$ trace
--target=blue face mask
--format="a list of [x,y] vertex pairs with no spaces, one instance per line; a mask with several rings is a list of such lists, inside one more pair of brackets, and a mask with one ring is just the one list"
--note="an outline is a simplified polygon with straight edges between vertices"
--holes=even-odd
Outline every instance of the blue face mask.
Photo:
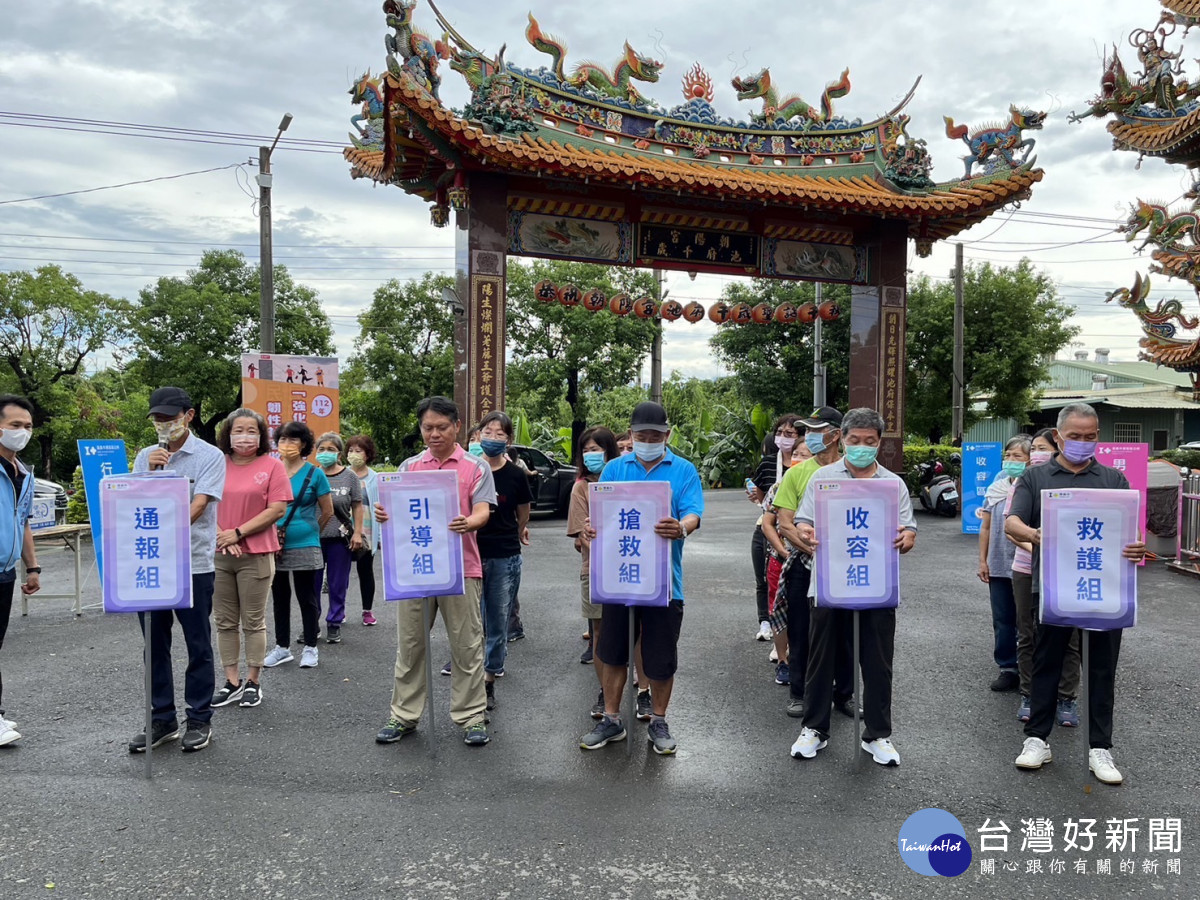
[[661,458],[665,455],[666,447],[666,443],[650,443],[635,441],[633,443],[633,450],[638,459],[645,462],[652,462]]
[[505,440],[483,439],[480,442],[482,452],[487,456],[493,458],[502,456],[505,452],[507,448],[507,443]]
[[316,459],[319,465],[323,467],[330,467],[337,463],[338,459],[338,454],[334,452],[320,452],[316,454]]
[[815,456],[825,451],[826,449],[824,432],[814,432],[810,431],[805,433],[805,442],[811,453]]
[[481,444],[478,442],[473,442],[468,445],[468,453],[475,456],[482,456],[483,452]]
[[584,464],[588,471],[594,474],[599,474],[603,469],[606,462],[605,453],[602,451],[583,452],[583,458]]
[[845,449],[845,455],[848,462],[854,467],[860,469],[865,469],[870,467],[876,460],[879,448],[865,445],[848,445]]

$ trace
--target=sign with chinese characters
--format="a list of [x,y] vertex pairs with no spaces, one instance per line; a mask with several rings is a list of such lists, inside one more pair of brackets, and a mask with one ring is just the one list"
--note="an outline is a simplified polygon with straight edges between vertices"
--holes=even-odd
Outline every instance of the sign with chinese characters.
[[391,601],[436,596],[456,596],[464,593],[463,555],[462,536],[448,529],[450,522],[460,514],[456,474],[452,471],[381,473],[379,477],[379,500],[390,517],[381,527],[385,599]]
[[589,485],[589,515],[597,536],[591,545],[590,590],[592,602],[620,604],[630,606],[668,606],[671,595],[671,578],[670,541],[655,534],[654,527],[659,520],[671,517],[671,489],[667,482],[608,482]]
[[128,613],[191,608],[190,488],[188,478],[168,473],[108,476],[100,480],[99,503],[105,557],[108,562],[102,576],[103,605],[106,613]]
[[340,409],[338,363],[337,358],[327,358],[264,354],[243,354],[241,358],[243,406],[261,414],[266,420],[274,448],[275,431],[291,420],[305,424],[318,436],[326,432],[340,432]]
[[[1122,472],[1126,477],[1132,489],[1139,492],[1141,513],[1139,520],[1142,535],[1146,534],[1148,519],[1148,507],[1147,500],[1149,467],[1149,445],[1144,443],[1100,443],[1097,447],[1096,459],[1099,463]],[[1140,565],[1145,565],[1144,559]]]
[[103,477],[129,474],[129,465],[125,442],[121,440],[78,440],[77,444],[93,543],[95,550],[98,573],[102,579],[104,573],[103,542],[103,525],[100,513],[100,483]]
[[56,520],[55,500],[54,495],[35,495],[33,499],[31,515],[28,521],[31,530],[35,532],[47,529],[55,526]]
[[1132,490],[1042,490],[1042,531],[1040,621],[1046,624],[1097,630],[1110,630],[1131,627],[1136,623],[1136,567],[1122,556],[1123,547],[1139,539],[1139,494]]
[[1003,445],[999,443],[969,443],[962,446],[962,534],[979,534],[986,496],[989,488],[1002,471]]
[[745,232],[734,232],[641,223],[638,226],[638,257],[642,260],[663,260],[694,265],[757,270],[759,263],[759,237]]
[[504,281],[503,277],[488,275],[473,275],[470,281],[472,314],[469,318],[469,371],[473,374],[468,385],[469,398],[466,412],[471,422],[477,422],[490,413],[504,407],[504,382],[505,322]]
[[899,525],[900,490],[906,489],[903,483],[888,479],[815,480],[809,488],[815,491],[814,525],[818,541],[815,557],[817,581],[816,602],[818,606],[856,610],[897,607],[899,602],[899,552],[894,543]]
[[904,403],[905,370],[904,361],[905,333],[905,311],[903,307],[898,308],[884,305],[881,310],[880,365],[878,378],[880,401],[879,409],[884,421],[883,438],[903,438],[902,418]]

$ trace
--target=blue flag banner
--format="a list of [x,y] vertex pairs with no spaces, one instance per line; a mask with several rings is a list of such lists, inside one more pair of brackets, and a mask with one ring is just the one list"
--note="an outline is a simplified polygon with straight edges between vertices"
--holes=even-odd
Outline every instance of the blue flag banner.
[[125,442],[119,439],[81,440],[77,442],[95,554],[99,573],[103,579],[103,535],[100,508],[100,480],[107,476],[124,475],[129,473],[129,468]]
[[999,443],[973,443],[962,445],[962,534],[979,534],[985,498],[989,487],[1002,472],[1003,445]]

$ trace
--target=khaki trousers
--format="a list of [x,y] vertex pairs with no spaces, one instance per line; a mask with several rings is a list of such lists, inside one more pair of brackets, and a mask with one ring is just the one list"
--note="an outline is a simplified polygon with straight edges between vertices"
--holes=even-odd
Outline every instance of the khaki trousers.
[[213,604],[213,616],[218,635],[219,654],[222,666],[236,666],[239,662],[241,647],[239,623],[245,636],[245,653],[247,666],[262,667],[267,648],[266,627],[266,609],[275,571],[275,554],[248,554],[236,557],[218,553],[215,562],[215,580]]
[[440,610],[450,644],[452,670],[451,683],[451,718],[461,728],[484,722],[486,706],[483,661],[483,633],[480,605],[482,578],[466,578],[464,595],[440,596],[398,602],[395,679],[391,708],[391,715],[408,723],[417,723],[423,714],[428,695],[426,680],[426,642],[423,633],[423,603],[431,604],[431,626]]

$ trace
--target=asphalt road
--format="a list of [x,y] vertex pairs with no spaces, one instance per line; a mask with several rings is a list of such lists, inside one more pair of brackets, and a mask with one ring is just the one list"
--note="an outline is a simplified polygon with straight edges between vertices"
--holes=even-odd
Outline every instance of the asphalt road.
[[[992,694],[990,615],[986,590],[975,578],[976,547],[955,522],[918,515],[922,534],[905,563],[895,662],[894,737],[903,765],[885,770],[858,749],[849,720],[835,716],[830,746],[809,762],[789,758],[798,723],[783,714],[787,690],[774,684],[765,644],[756,643],[749,544],[755,511],[738,492],[708,493],[703,529],[687,542],[681,665],[669,719],[681,751],[672,759],[652,754],[640,724],[631,729],[632,755],[620,743],[590,754],[577,749],[596,690],[593,671],[579,664],[578,562],[559,520],[535,521],[520,593],[529,638],[512,646],[489,747],[468,749],[448,717],[449,679],[435,676],[436,758],[422,733],[391,746],[376,746],[372,736],[387,716],[395,642],[393,605],[377,602],[378,628],[360,627],[355,581],[344,643],[321,647],[320,668],[302,671],[293,664],[266,672],[261,708],[216,710],[212,746],[187,756],[173,743],[157,753],[152,783],[124,746],[142,718],[141,639],[134,620],[93,611],[76,620],[67,601],[34,599],[28,619],[14,614],[1,656],[8,712],[26,739],[0,751],[0,897],[206,897],[623,898],[1196,897],[1200,817],[1197,662],[1200,657],[1200,584],[1152,566],[1140,577],[1140,625],[1125,635],[1118,680],[1115,757],[1127,780],[1115,789],[1088,778],[1084,735],[1058,728],[1051,739],[1056,761],[1039,773],[1021,773],[1012,765],[1023,741],[1012,695]],[[941,807],[960,818],[976,854],[971,867],[958,878],[928,878],[907,869],[896,847],[905,818],[924,807]],[[1096,818],[1097,844],[1090,853],[1060,851],[1067,818]],[[1054,821],[1054,853],[1021,851],[1021,818]],[[1149,819],[1181,819],[1180,852],[1149,852]],[[1137,819],[1137,848],[1110,852],[1104,845],[1107,819]],[[981,854],[978,831],[989,819],[1011,828],[1009,852]],[[47,589],[67,587],[69,556],[45,550]],[[447,659],[441,625],[434,630],[435,659]],[[176,651],[177,691],[182,694],[182,646]],[[980,858],[996,858],[996,874],[981,873]],[[1180,859],[1181,874],[1168,873],[1168,859]],[[99,600],[93,572],[86,599]],[[1105,858],[1113,874],[1096,873]]]

